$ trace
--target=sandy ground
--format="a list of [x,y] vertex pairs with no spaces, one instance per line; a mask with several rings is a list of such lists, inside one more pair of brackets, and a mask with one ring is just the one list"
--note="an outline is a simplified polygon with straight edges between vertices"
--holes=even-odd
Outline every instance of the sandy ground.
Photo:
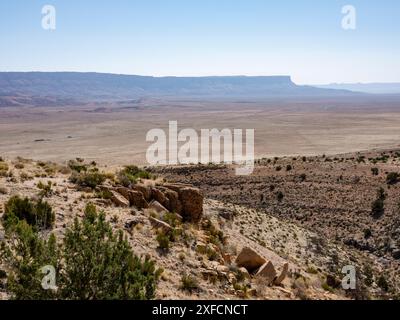
[[100,160],[108,165],[121,165],[129,163],[146,164],[145,153],[151,143],[146,141],[146,134],[150,129],[159,128],[167,129],[168,121],[177,120],[179,129],[187,128],[202,129],[222,128],[237,129],[255,129],[255,151],[257,157],[267,157],[291,155],[303,155],[334,154],[366,150],[379,147],[390,148],[398,147],[400,143],[400,98],[390,97],[363,98],[331,101],[327,100],[293,101],[244,102],[153,101],[116,103],[112,104],[78,106],[59,108],[0,108],[0,155],[12,158],[18,156],[35,159],[58,161],[64,161],[78,156],[90,160]]

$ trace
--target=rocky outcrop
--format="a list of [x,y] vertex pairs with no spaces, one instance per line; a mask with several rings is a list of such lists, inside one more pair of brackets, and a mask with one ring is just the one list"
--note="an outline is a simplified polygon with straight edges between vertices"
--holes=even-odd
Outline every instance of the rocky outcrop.
[[249,273],[253,273],[254,272],[266,263],[266,260],[256,252],[252,249],[248,247],[244,247],[238,256],[236,260],[236,265],[239,267],[244,267]]
[[129,207],[130,205],[130,204],[129,200],[124,197],[124,196],[117,192],[113,190],[109,190],[109,191],[111,195],[111,200],[116,206],[121,207]]
[[167,199],[163,192],[157,188],[152,188],[151,193],[151,198],[158,202],[164,206],[166,206]]
[[265,281],[267,285],[271,284],[275,279],[277,277],[277,273],[274,266],[271,261],[267,261],[263,266],[261,266],[257,272],[256,277],[262,277]]
[[108,192],[112,195],[111,199],[114,204],[122,207],[133,206],[140,210],[149,208],[149,202],[151,202],[152,209],[159,213],[171,212],[176,213],[178,217],[187,222],[195,223],[199,223],[203,214],[203,205],[204,197],[200,190],[189,185],[179,184],[165,184],[155,187],[150,188],[142,184],[138,184],[128,188],[120,186],[118,187],[113,187],[109,185],[103,185],[97,188],[99,190]]
[[173,229],[169,224],[165,222],[152,217],[149,217],[150,222],[154,228],[159,229],[165,234],[170,234],[173,230]]
[[132,186],[132,189],[139,192],[143,194],[144,198],[147,202],[149,202],[151,201],[151,197],[152,193],[150,188],[142,184],[137,184]]
[[168,200],[168,208],[170,212],[172,212],[176,213],[180,215],[182,214],[182,209],[183,209],[181,201],[179,200],[179,196],[178,192],[169,189],[165,189],[165,194]]
[[168,212],[168,210],[162,205],[157,201],[155,200],[151,202],[148,208],[149,209],[153,210],[158,213],[161,214],[169,213]]
[[191,188],[187,187],[180,190],[179,193],[179,197],[182,204],[182,215],[185,220],[193,223],[197,223],[201,220],[203,212],[203,203],[204,197],[201,193],[199,189],[195,188]]
[[144,209],[149,207],[148,203],[145,199],[143,194],[141,192],[132,190],[129,194],[129,200],[131,205],[134,206],[139,209]]

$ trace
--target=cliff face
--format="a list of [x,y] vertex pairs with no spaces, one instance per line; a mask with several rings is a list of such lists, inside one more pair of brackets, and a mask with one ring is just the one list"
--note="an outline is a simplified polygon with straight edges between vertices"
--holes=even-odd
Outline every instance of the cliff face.
[[192,97],[225,98],[247,97],[260,98],[278,96],[312,96],[319,95],[324,96],[350,94],[349,92],[294,85],[289,76],[266,76],[254,77],[238,76],[216,77],[154,77],[91,73],[42,73],[38,72],[24,73],[12,73],[0,73],[0,96],[46,96],[88,100],[115,99],[131,99],[143,97],[156,96]]

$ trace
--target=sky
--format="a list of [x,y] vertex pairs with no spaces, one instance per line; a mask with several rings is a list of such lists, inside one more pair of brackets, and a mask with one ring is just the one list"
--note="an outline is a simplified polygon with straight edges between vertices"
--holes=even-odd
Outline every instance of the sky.
[[[162,76],[263,75],[290,75],[297,84],[319,84],[351,82],[400,82],[400,0],[275,0],[51,0],[0,0],[0,71],[67,71],[98,72]],[[42,7],[51,4],[56,10],[56,30],[45,30],[42,26]],[[342,29],[342,7],[351,4],[356,10],[356,28],[351,30]]]

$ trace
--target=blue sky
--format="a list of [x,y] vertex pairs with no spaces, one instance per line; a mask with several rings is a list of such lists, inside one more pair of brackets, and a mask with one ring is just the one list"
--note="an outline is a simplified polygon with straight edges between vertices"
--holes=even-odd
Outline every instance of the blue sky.
[[[301,84],[319,84],[335,82],[400,82],[400,0],[319,0],[144,0],[0,0],[0,71],[90,71],[161,76],[166,75],[184,76],[225,75],[291,75],[294,81]],[[48,32],[41,27],[42,7],[47,4],[54,5],[57,11],[56,30]],[[341,28],[342,6],[352,4],[357,10],[357,30],[345,30]]]

